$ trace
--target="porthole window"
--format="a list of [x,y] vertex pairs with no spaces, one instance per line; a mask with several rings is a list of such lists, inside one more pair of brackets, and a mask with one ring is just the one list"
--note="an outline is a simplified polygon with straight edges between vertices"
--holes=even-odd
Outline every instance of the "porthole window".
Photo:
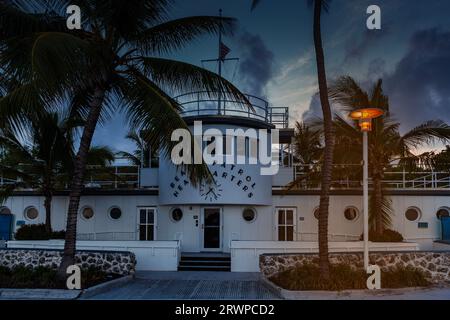
[[82,217],[87,220],[91,219],[92,217],[93,219],[94,213],[94,212],[92,208],[90,207],[84,207],[81,212]]
[[438,219],[440,219],[444,217],[449,217],[450,215],[450,209],[445,207],[444,208],[440,208],[437,212],[436,215]]
[[110,218],[114,220],[117,220],[121,218],[122,212],[120,208],[118,207],[114,207],[110,209],[109,214]]
[[39,214],[38,210],[34,207],[29,207],[25,209],[25,215],[26,219],[30,220],[34,220],[38,218]]
[[5,207],[0,207],[0,214],[6,215],[10,215],[11,214],[11,210],[9,208]]
[[345,209],[344,214],[345,218],[349,221],[354,221],[358,218],[359,214],[359,212],[357,208],[353,207],[349,207]]
[[318,221],[319,219],[319,208],[316,208],[314,211],[314,216]]
[[252,208],[245,208],[243,211],[242,216],[245,221],[251,223],[249,222],[253,222],[256,218],[256,210]]
[[178,222],[182,219],[183,215],[183,211],[179,208],[174,208],[171,212],[171,218],[174,222]]
[[408,208],[405,213],[405,216],[408,221],[412,221],[413,222],[419,220],[421,215],[419,209],[414,207],[410,207],[412,208]]

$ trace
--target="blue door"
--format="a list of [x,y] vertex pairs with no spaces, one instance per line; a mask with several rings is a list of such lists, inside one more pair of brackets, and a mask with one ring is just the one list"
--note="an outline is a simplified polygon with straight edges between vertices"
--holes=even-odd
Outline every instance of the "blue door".
[[10,240],[12,224],[12,221],[13,215],[9,214],[0,214],[0,240]]
[[442,224],[442,240],[446,241],[450,241],[450,217],[443,217],[441,218]]

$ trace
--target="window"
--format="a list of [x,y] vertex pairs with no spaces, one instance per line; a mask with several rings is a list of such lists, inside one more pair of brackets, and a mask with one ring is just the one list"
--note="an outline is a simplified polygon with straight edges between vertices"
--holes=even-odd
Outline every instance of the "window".
[[345,218],[349,221],[355,221],[359,216],[359,212],[357,208],[353,207],[349,207],[345,209],[344,214]]
[[319,219],[319,207],[317,207],[314,211],[314,216],[318,221]]
[[235,138],[236,137],[228,135],[230,136],[226,136],[223,141],[223,155],[233,158],[234,154],[234,142]]
[[38,210],[34,207],[29,207],[25,209],[25,217],[29,220],[34,220],[38,218],[39,214]]
[[277,210],[277,223],[278,241],[294,241],[294,236],[296,224],[296,216],[295,209],[289,208],[281,208]]
[[182,219],[183,215],[183,211],[180,208],[176,208],[171,211],[171,218],[174,222],[178,222]]
[[439,220],[444,217],[449,217],[450,215],[450,209],[445,207],[444,208],[440,208],[437,212],[436,215]]
[[252,208],[245,208],[243,211],[242,215],[244,220],[249,223],[252,222],[256,219],[256,210]]
[[412,221],[413,222],[419,220],[421,216],[420,211],[418,208],[412,207],[410,208],[408,208],[405,213],[405,216],[408,221]]
[[122,214],[122,212],[120,208],[118,207],[114,207],[110,209],[109,214],[110,218],[114,220],[116,220],[120,219],[120,218]]
[[91,219],[94,216],[94,212],[92,208],[90,207],[85,207],[81,210],[81,214],[84,219],[87,220]]
[[156,239],[155,228],[156,230],[156,212],[154,208],[140,208],[139,211],[139,240],[144,241],[152,241]]
[[6,215],[10,215],[11,213],[10,209],[7,207],[0,207],[0,214]]

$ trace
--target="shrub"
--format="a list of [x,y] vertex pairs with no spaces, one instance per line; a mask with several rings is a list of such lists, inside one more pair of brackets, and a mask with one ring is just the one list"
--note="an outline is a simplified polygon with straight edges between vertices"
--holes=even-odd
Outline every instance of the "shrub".
[[50,233],[46,232],[45,224],[31,224],[29,225],[24,225],[20,227],[17,231],[15,235],[15,240],[39,240],[60,239],[65,239],[65,231],[54,231]]
[[[404,240],[403,236],[398,232],[393,230],[387,229],[381,234],[381,235],[371,230],[369,233],[369,241],[383,243],[390,242],[394,243],[403,242]],[[360,240],[362,241],[363,239],[363,235],[361,235]]]
[[[330,265],[330,277],[327,281],[323,277],[318,266],[313,264],[306,264],[280,273],[268,279],[280,287],[289,290],[298,290],[313,291],[320,290],[331,291],[356,290],[367,289],[366,284],[368,276],[362,269],[357,269],[345,264]],[[381,282],[383,289],[391,288],[424,287],[430,285],[423,272],[417,269],[411,267],[409,268],[397,268],[386,271],[382,271]]]
[[[53,289],[57,288],[66,289],[65,281],[58,280],[57,275],[57,271],[48,267],[26,268],[28,267],[17,267],[11,270],[5,267],[0,267],[0,288],[40,288]],[[104,282],[119,277],[116,275],[110,275],[96,268],[90,268],[81,271],[81,279],[82,289],[87,288]]]

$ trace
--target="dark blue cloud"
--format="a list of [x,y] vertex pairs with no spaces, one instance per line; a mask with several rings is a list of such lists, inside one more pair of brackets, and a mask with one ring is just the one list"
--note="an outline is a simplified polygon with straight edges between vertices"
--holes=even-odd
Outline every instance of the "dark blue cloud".
[[417,125],[426,120],[437,119],[441,119],[450,122],[450,32],[435,28],[416,32],[412,37],[408,51],[397,65],[393,73],[386,78],[385,85],[386,90],[389,95],[391,108],[394,113],[402,125],[402,128],[409,128]]
[[267,84],[272,78],[274,74],[274,69],[273,65],[274,59],[274,55],[272,51],[268,49],[260,36],[252,34],[248,32],[244,32],[239,38],[238,42],[240,51],[239,78],[240,87],[248,93],[260,97],[265,96],[265,88]]

